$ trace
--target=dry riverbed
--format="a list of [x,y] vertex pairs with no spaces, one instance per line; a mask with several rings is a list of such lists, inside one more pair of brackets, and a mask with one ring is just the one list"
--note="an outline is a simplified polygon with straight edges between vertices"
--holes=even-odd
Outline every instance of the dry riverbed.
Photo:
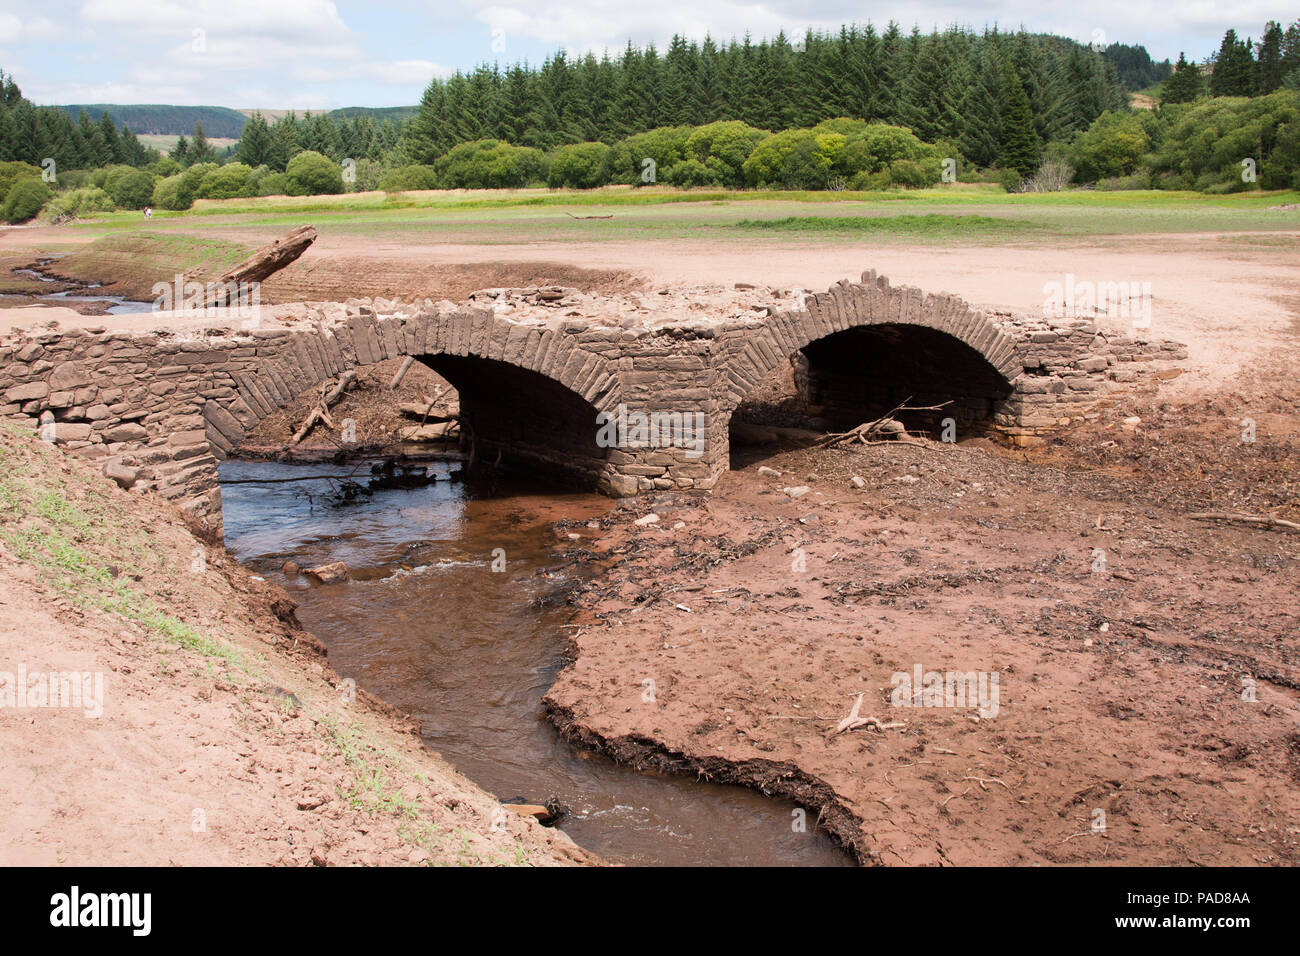
[[[866,862],[886,864],[1291,864],[1300,863],[1300,621],[1295,606],[1300,534],[1188,518],[1208,506],[1295,519],[1298,461],[1294,382],[1272,380],[1252,394],[1260,429],[1255,444],[1242,443],[1238,421],[1212,405],[1170,403],[1152,386],[1032,453],[1007,451],[982,438],[955,445],[793,449],[750,461],[705,496],[670,494],[628,502],[579,557],[602,568],[578,598],[585,626],[572,637],[573,659],[547,697],[554,717],[571,737],[638,764],[747,784],[796,798]],[[997,676],[996,698],[909,698],[900,676],[919,670]],[[834,734],[862,695],[858,715],[880,721]]]

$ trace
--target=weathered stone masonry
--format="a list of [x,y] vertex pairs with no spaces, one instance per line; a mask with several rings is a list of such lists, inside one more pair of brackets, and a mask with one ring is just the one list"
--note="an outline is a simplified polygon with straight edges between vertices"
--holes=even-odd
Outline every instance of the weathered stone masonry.
[[[279,321],[242,331],[235,322],[184,331],[140,332],[39,328],[0,340],[0,415],[34,429],[53,416],[42,434],[74,453],[138,471],[138,486],[155,490],[191,512],[221,521],[216,466],[261,418],[345,370],[400,356],[415,355],[458,388],[464,420],[479,459],[555,470],[618,495],[661,488],[709,488],[729,466],[728,427],[732,413],[758,383],[801,350],[825,366],[822,387],[869,390],[902,370],[916,377],[938,369],[958,415],[1022,437],[1072,418],[1111,383],[1130,380],[1134,362],[1186,357],[1183,347],[1100,332],[1091,321],[1024,319],[978,312],[956,297],[896,287],[869,271],[859,283],[844,282],[791,306],[788,300],[733,318],[704,317],[659,324],[610,323],[598,315],[508,316],[474,305],[359,301],[291,307]],[[622,406],[649,411],[705,412],[706,444],[702,457],[679,447],[597,447],[596,415]],[[892,386],[927,393],[927,383],[908,381]]]

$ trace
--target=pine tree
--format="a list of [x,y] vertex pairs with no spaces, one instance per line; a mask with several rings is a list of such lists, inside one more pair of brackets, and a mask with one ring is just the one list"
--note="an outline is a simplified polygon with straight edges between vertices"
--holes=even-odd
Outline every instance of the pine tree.
[[1282,56],[1283,32],[1279,22],[1269,20],[1262,39],[1257,45],[1255,91],[1261,95],[1270,93],[1280,88],[1284,75]]
[[1250,41],[1239,41],[1233,28],[1225,32],[1209,81],[1210,96],[1249,96],[1253,94],[1255,67]]
[[1288,81],[1288,77],[1300,81],[1300,19],[1290,25],[1286,30],[1283,37],[1281,49],[1281,70],[1284,86]]
[[846,84],[847,88],[844,115],[871,121],[882,117],[884,113],[880,56],[880,39],[872,25],[868,24],[865,30],[859,34],[851,28],[846,63]]
[[[404,148],[414,163],[429,165],[448,148],[443,119],[445,96],[445,86],[441,80],[435,79],[425,90],[416,114],[405,127],[402,140]],[[515,122],[522,127],[522,112],[525,104],[521,101],[514,110]],[[515,71],[522,75],[523,67],[515,67]]]
[[901,87],[907,76],[907,66],[904,48],[905,40],[897,23],[891,20],[887,29],[881,38],[878,76],[880,81],[875,102],[875,118],[890,122],[897,122],[899,118],[897,109],[901,94]]
[[1161,104],[1173,104],[1191,102],[1203,95],[1205,84],[1199,68],[1196,64],[1187,62],[1184,52],[1180,52],[1179,58],[1169,79],[1165,81],[1161,89]]
[[169,157],[181,165],[185,167],[192,165],[192,161],[188,142],[182,133],[178,138],[176,145],[169,152]]
[[214,162],[218,159],[216,150],[209,144],[203,132],[201,123],[195,122],[194,135],[189,148],[189,165]]
[[911,129],[922,141],[931,142],[941,138],[957,136],[959,129],[958,106],[954,87],[969,88],[969,83],[962,68],[947,49],[943,40],[936,33],[924,40],[911,74],[905,81],[897,112],[900,123]]
[[268,154],[267,166],[277,171],[284,172],[288,163],[301,149],[299,141],[299,123],[295,113],[291,111],[280,118],[272,128],[272,144]]
[[260,111],[255,113],[245,122],[237,147],[236,154],[240,162],[254,168],[264,165],[270,165],[272,137],[270,128]]
[[1002,133],[998,161],[1004,169],[1014,170],[1023,177],[1031,176],[1038,166],[1038,143],[1028,96],[1014,67],[1008,62],[1004,67],[1004,93],[1001,117]]
[[118,131],[110,115],[105,110],[101,115],[101,119],[99,123],[99,133],[104,145],[104,151],[105,165],[110,164],[126,163],[126,158],[123,152]]
[[149,164],[157,156],[156,152],[145,147],[127,127],[123,125],[120,136],[120,143],[123,161],[135,167],[142,167]]
[[997,161],[1002,141],[1002,89],[1005,73],[995,47],[991,43],[984,46],[979,67],[974,73],[960,103],[959,112],[962,119],[962,127],[958,137],[958,145],[964,157],[979,167],[990,167]]
[[522,144],[529,109],[530,89],[530,75],[523,65],[516,64],[507,71],[502,88],[499,127],[500,138],[513,145]]

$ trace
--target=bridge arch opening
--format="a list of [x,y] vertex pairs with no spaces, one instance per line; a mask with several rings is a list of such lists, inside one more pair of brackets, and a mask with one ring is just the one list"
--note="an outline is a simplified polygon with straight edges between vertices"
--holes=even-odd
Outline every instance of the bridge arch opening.
[[992,431],[1000,406],[1012,393],[1012,384],[980,352],[954,335],[926,326],[901,323],[882,323],[852,327],[817,339],[790,355],[787,363],[772,370],[738,406],[730,421],[733,459],[737,448],[771,439],[763,430],[788,426],[818,430],[845,430],[888,414],[899,406],[945,406],[939,411],[894,412],[908,430],[928,433],[937,440],[943,437],[945,419],[952,418],[957,441]]
[[540,373],[504,362],[475,356],[434,354],[418,356],[419,361],[447,380],[459,394],[463,448],[478,462],[520,469],[585,489],[595,488],[605,468],[608,450],[597,445],[597,408],[561,383]]
[[[353,453],[390,455],[419,446],[406,443],[434,440],[448,417],[453,418],[450,444],[459,446],[471,464],[543,479],[572,488],[589,489],[597,485],[609,451],[597,445],[597,408],[557,380],[526,368],[481,356],[428,353],[413,356],[416,362],[404,373],[396,391],[390,385],[403,360],[398,358],[352,367],[358,378],[330,409],[331,424],[317,423],[301,447],[305,451],[324,445],[329,453],[349,453],[349,443],[343,434],[351,419]],[[337,380],[331,378],[304,390],[280,408],[258,419],[229,453],[236,457],[260,457],[283,448],[285,436],[299,428],[311,409],[319,404],[323,385]],[[432,399],[424,418],[414,413]]]

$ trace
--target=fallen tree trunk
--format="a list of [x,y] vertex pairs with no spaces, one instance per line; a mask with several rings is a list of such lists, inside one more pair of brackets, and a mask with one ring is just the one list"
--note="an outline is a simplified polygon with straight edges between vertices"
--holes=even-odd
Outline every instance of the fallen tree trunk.
[[262,281],[297,260],[315,240],[317,234],[314,226],[306,225],[294,229],[284,236],[263,247],[220,277],[209,283],[205,299],[205,308],[232,304],[231,285],[237,292],[240,285]]

